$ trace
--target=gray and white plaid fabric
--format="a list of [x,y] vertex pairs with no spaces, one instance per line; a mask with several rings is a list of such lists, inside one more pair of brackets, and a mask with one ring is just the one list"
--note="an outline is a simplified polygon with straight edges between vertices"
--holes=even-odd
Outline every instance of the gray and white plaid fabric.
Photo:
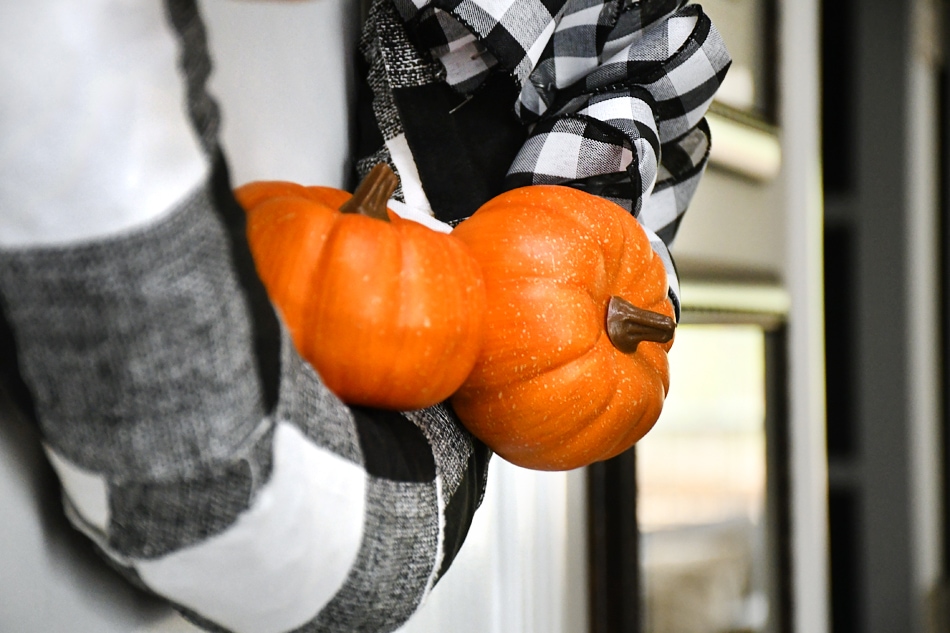
[[[664,261],[671,262],[668,250],[708,159],[710,136],[703,117],[731,62],[720,35],[698,5],[689,5],[683,0],[412,0],[377,0],[364,34],[364,51],[375,74],[385,74],[391,86],[402,81],[403,68],[397,63],[380,68],[373,60],[382,58],[399,40],[399,60],[438,61],[441,67],[429,70],[426,83],[443,82],[467,99],[477,97],[484,84],[501,71],[515,83],[516,95],[509,106],[527,134],[517,151],[509,158],[504,188],[536,184],[567,184],[613,200],[633,213],[645,227],[661,238],[655,244]],[[407,133],[410,142],[398,145],[399,157],[394,162],[414,180],[415,205],[438,216],[441,210],[426,196],[427,178],[411,169],[413,154],[427,151],[423,142],[413,142],[413,132],[402,125],[399,134]],[[402,120],[412,101],[408,94],[399,102],[375,92],[374,112],[382,121]],[[671,297],[679,311],[675,268],[669,266]],[[377,37],[382,30],[399,36]]]
[[[153,0],[130,7],[125,0],[105,0],[92,6],[81,0],[38,0],[5,10],[0,39],[18,41],[16,64],[0,64],[0,83],[17,87],[0,95],[0,151],[11,158],[0,165],[0,389],[13,383],[20,405],[38,423],[47,455],[61,482],[65,513],[111,564],[139,586],[168,600],[192,621],[210,631],[384,632],[394,630],[409,618],[454,560],[484,492],[490,451],[466,432],[447,405],[403,413],[348,406],[330,393],[312,367],[300,358],[258,279],[245,237],[244,212],[235,201],[217,138],[219,110],[204,88],[211,66],[196,0]],[[77,49],[84,52],[76,65],[64,63]],[[87,124],[102,115],[103,125]]]

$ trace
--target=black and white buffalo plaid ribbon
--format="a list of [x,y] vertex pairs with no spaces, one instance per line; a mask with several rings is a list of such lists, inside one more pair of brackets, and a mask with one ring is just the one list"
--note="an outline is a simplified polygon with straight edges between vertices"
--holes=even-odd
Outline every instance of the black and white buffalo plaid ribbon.
[[368,62],[373,114],[377,129],[363,132],[360,173],[379,159],[388,159],[403,179],[402,195],[407,204],[451,223],[468,216],[483,202],[505,189],[532,184],[565,184],[613,200],[638,217],[669,269],[672,301],[679,312],[678,285],[668,249],[709,158],[710,134],[703,117],[731,62],[722,39],[700,7],[675,0],[375,0],[363,32],[362,50]]

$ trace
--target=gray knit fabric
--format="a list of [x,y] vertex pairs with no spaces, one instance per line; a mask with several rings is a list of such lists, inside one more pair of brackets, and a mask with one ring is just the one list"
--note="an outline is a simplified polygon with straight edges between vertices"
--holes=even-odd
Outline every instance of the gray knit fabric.
[[[365,528],[374,537],[365,540],[346,584],[315,620],[298,630],[308,633],[334,633],[343,631],[365,633],[395,630],[414,612],[423,596],[432,566],[438,555],[438,506],[435,483],[418,484],[374,479],[370,480],[367,494],[368,508]],[[393,556],[393,550],[403,552],[402,556]]]
[[245,343],[251,336],[246,305],[232,269],[226,236],[211,209],[208,191],[201,188],[164,220],[146,231],[101,242],[60,248],[0,251],[0,287],[17,339],[22,372],[33,391],[34,402],[45,436],[52,447],[81,467],[120,480],[190,477],[242,450],[265,414],[251,348]]

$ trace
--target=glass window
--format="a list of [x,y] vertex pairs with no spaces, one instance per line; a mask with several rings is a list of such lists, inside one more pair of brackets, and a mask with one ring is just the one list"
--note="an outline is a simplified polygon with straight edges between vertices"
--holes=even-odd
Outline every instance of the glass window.
[[682,325],[670,354],[671,388],[661,419],[636,448],[637,510],[640,538],[641,591],[643,595],[643,621],[645,633],[764,633],[769,630],[769,579],[770,557],[768,552],[766,410],[766,332],[757,325]]

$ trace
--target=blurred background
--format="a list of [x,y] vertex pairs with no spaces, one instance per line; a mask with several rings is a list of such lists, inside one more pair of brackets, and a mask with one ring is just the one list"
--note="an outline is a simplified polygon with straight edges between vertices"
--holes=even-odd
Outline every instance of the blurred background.
[[[945,594],[950,562],[947,491],[950,221],[945,219],[950,190],[950,114],[945,53],[947,11],[944,0],[703,0],[735,61],[710,115],[714,157],[673,248],[683,280],[684,315],[670,359],[673,385],[661,421],[635,449],[608,463],[569,473],[533,473],[492,461],[488,493],[457,562],[403,632],[554,633],[944,633],[950,631]],[[345,186],[354,96],[354,57],[362,9],[355,0],[318,0],[296,3],[201,0],[217,65],[211,84],[224,110],[223,140],[236,184],[263,177]],[[0,399],[0,631],[186,632],[196,630],[160,603],[140,594],[106,568],[61,517],[52,473],[44,462],[31,428]]]

